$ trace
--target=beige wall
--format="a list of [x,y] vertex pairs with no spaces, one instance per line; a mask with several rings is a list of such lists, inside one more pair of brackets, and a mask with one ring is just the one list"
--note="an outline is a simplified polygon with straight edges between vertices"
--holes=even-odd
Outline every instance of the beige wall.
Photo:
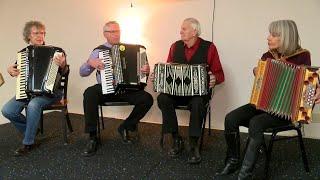
[[[320,23],[317,19],[320,15],[320,0],[308,0],[304,1],[296,0],[262,0],[258,1],[250,0],[217,0],[215,18],[213,30],[214,35],[213,39],[218,49],[226,77],[226,82],[217,88],[212,104],[213,108],[213,128],[222,129],[225,114],[231,110],[248,102],[253,79],[251,71],[257,60],[266,49],[267,26],[271,21],[279,19],[292,19],[297,22],[301,37],[302,46],[310,50],[312,54],[313,65],[319,65],[320,51],[316,43],[320,41],[320,36],[316,34],[320,29]],[[65,1],[61,0],[49,1],[29,0],[27,4],[16,0],[0,0],[0,19],[2,23],[0,37],[0,57],[1,61],[0,70],[4,75],[6,82],[0,89],[0,108],[10,98],[14,95],[15,87],[15,81],[6,72],[7,67],[14,62],[16,51],[25,46],[21,36],[21,31],[25,22],[32,19],[43,21],[47,27],[47,35],[46,40],[47,44],[57,45],[64,48],[68,55],[68,62],[71,66],[70,83],[69,88],[70,112],[82,114],[82,92],[89,86],[95,83],[94,75],[87,78],[80,78],[78,71],[82,63],[87,60],[89,54],[94,47],[104,42],[101,32],[101,28],[106,20],[114,19],[119,20],[122,14],[126,14],[131,1],[123,0],[117,2],[106,0],[71,0]],[[134,6],[142,16],[143,21],[142,34],[143,38],[140,42],[146,46],[151,66],[158,61],[165,61],[170,44],[179,38],[179,29],[181,21],[187,17],[194,17],[200,20],[203,32],[201,36],[207,40],[212,40],[212,18],[213,0],[132,0]],[[157,106],[156,93],[151,92],[153,87],[149,85],[146,90],[153,94],[155,101],[152,109],[143,120],[157,123],[161,123],[161,114]],[[106,116],[125,118],[132,108],[104,108]],[[315,123],[306,127],[306,135],[310,137],[320,137],[318,130],[319,124]],[[180,124],[188,124],[188,113],[179,112]],[[0,114],[0,123],[8,122]]]

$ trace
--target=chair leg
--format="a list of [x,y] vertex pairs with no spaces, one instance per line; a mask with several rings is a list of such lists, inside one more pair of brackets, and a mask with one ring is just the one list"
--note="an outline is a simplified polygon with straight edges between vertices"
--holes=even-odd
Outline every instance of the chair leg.
[[101,132],[100,128],[100,120],[101,122],[102,124],[103,122],[103,117],[102,106],[99,106],[101,115],[101,119],[99,120],[98,119],[97,126],[98,140],[99,143],[101,143],[101,133],[100,130]]
[[161,130],[161,134],[160,137],[161,135],[160,140],[160,145],[161,149],[163,149],[164,141],[164,135],[162,131]]
[[43,110],[41,113],[40,126],[40,131],[43,136]]
[[270,164],[271,156],[273,145],[277,132],[273,132],[271,136],[271,137],[268,148],[267,147],[266,155],[265,170],[265,176],[268,177],[269,173],[269,168]]
[[102,106],[100,106],[100,110],[101,118],[102,129],[106,128],[104,126],[103,112]]
[[309,166],[306,153],[304,144],[303,142],[301,130],[298,128],[296,128],[296,130],[298,134],[298,138],[300,146],[302,157],[303,162],[304,164],[305,170],[306,172],[310,172]]
[[71,122],[69,117],[68,108],[66,107],[64,111],[65,116],[66,118],[66,122],[70,133],[74,131],[73,130]]
[[[206,121],[206,117],[205,115],[202,125],[201,137],[200,142],[200,149],[199,149],[201,153],[203,145],[203,140],[205,128]],[[209,132],[210,130],[210,125],[209,127]]]
[[[63,135],[65,145],[68,144],[67,133],[67,122],[66,121],[62,119],[62,123]],[[62,110],[62,112],[66,114],[65,110]]]
[[[208,126],[209,126],[208,129],[208,135],[211,136],[211,107],[210,104],[208,108],[210,109],[208,109],[209,113]],[[210,102],[209,101],[209,103],[210,103]]]

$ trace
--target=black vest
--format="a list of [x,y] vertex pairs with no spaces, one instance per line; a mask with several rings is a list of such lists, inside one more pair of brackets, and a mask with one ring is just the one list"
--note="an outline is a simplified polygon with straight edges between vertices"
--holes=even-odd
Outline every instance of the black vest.
[[209,48],[212,43],[208,41],[206,41],[200,38],[200,44],[198,48],[194,54],[191,58],[190,61],[187,61],[185,54],[185,50],[184,43],[182,40],[177,41],[175,44],[175,48],[173,56],[173,61],[174,63],[191,64],[203,64],[207,63],[208,56],[207,58]]

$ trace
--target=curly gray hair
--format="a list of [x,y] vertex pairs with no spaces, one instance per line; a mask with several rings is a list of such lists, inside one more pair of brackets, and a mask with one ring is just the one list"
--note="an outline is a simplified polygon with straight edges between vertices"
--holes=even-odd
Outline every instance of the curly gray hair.
[[31,32],[31,28],[34,27],[36,27],[38,29],[44,29],[45,31],[45,25],[39,21],[28,21],[30,22],[26,22],[26,23],[23,30],[23,38],[26,43],[29,43],[30,39],[29,38]]

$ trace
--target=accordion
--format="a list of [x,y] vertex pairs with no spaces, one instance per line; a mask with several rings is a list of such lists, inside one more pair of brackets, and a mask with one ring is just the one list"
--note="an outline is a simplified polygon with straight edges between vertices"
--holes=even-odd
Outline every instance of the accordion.
[[314,102],[312,99],[315,95],[316,85],[318,81],[318,68],[294,65],[283,61],[275,60],[259,60],[257,71],[252,91],[250,103],[256,106],[256,108],[270,113],[282,118],[289,119],[293,122],[297,122],[309,123],[310,120]]
[[21,70],[17,78],[16,85],[16,100],[26,99],[32,96],[42,95],[49,94],[53,94],[58,86],[60,76],[58,72],[59,66],[54,63],[52,59],[58,53],[62,53],[63,51],[62,49],[57,47],[51,46],[29,46],[17,54],[17,69]]
[[121,90],[137,90],[143,88],[147,82],[147,74],[141,73],[140,69],[145,65],[148,64],[147,59],[146,51],[145,47],[140,45],[126,44],[118,44],[113,46],[111,50],[104,50],[100,49],[99,54],[99,59],[101,59],[105,66],[103,70],[100,71],[102,90],[103,94],[117,93]]
[[168,94],[178,96],[196,96],[196,95],[200,96],[208,94],[208,83],[207,64],[188,65],[190,64],[175,64],[161,63],[157,63],[154,67],[154,91]]

